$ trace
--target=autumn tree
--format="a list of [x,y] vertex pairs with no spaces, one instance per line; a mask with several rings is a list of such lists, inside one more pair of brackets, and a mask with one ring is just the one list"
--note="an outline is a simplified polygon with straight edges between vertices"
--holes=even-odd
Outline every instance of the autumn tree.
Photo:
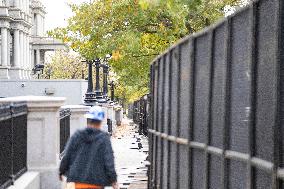
[[81,62],[82,60],[80,56],[73,53],[73,54],[69,52],[63,51],[57,51],[56,53],[50,56],[50,59],[46,66],[44,70],[43,78],[50,79],[85,79],[86,74],[87,72],[86,65],[85,65]]
[[94,59],[98,57],[102,57],[108,54],[113,54],[110,63],[114,72],[116,73],[119,86],[117,88],[118,95],[131,101],[148,92],[149,73],[149,69],[152,59],[178,40],[186,35],[196,32],[213,23],[218,19],[224,16],[226,6],[237,6],[242,0],[141,0],[96,0],[89,3],[85,3],[78,5],[71,5],[74,16],[69,19],[68,26],[64,28],[58,28],[48,33],[52,36],[61,39],[65,42],[70,44],[71,48],[82,55],[85,59]]

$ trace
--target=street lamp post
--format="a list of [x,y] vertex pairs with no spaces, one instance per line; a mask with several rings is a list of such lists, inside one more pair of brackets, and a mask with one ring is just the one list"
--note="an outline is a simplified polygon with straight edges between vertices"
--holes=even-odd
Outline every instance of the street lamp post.
[[109,66],[107,63],[102,65],[103,69],[103,96],[107,101],[108,99],[108,78],[109,70]]
[[93,90],[93,78],[92,73],[93,61],[86,61],[88,65],[88,87],[87,91],[85,95],[85,100],[84,100],[87,105],[92,105],[96,102],[95,98],[95,94]]
[[102,94],[100,86],[100,68],[101,66],[100,59],[96,59],[95,61],[96,71],[96,82],[95,93],[96,99],[100,99],[102,98]]
[[114,81],[111,81],[110,85],[109,83],[111,90],[111,101],[114,102],[114,91],[115,93],[114,89],[115,91],[115,86]]

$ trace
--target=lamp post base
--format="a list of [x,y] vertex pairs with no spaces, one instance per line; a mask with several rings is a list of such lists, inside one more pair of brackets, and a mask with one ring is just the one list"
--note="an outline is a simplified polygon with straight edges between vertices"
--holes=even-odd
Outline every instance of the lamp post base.
[[110,99],[102,94],[103,93],[98,91],[96,92],[88,92],[85,94],[84,105],[89,106],[94,106],[100,104],[109,102]]
[[92,106],[96,105],[96,94],[93,92],[87,92],[85,95],[85,99],[84,100],[85,104],[83,105]]

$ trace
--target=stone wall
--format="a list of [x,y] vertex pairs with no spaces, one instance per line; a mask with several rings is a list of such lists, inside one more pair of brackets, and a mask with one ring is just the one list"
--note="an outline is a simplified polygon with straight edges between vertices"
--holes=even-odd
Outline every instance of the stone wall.
[[66,97],[66,104],[82,104],[84,99],[85,92],[87,91],[87,82],[83,80],[2,80],[0,88],[0,97],[4,97],[25,96],[29,95],[40,96],[45,96],[58,97],[62,96]]

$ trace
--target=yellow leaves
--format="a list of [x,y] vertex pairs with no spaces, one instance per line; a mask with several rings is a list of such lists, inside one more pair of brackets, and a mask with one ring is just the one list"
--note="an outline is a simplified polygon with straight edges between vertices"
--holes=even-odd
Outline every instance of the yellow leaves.
[[142,10],[147,10],[149,6],[149,1],[145,0],[140,0],[139,3],[140,7],[141,5]]
[[112,52],[112,58],[116,61],[117,61],[123,57],[121,53],[119,52],[121,51],[116,50]]
[[166,28],[165,27],[163,23],[161,23],[160,22],[159,27],[161,31],[165,31]]
[[139,4],[142,10],[146,10],[150,8],[150,6],[157,5],[159,4],[160,0],[139,0]]

